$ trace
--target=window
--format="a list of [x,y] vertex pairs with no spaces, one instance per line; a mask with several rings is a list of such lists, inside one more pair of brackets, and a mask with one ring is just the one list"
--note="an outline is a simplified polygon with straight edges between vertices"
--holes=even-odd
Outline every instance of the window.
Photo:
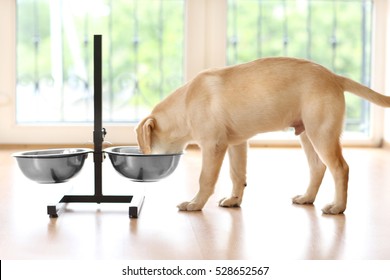
[[[384,60],[387,52],[389,3],[384,0],[163,0],[1,0],[0,5],[0,81],[0,143],[76,144],[86,142],[92,138],[92,36],[96,33],[103,34],[104,62],[103,111],[104,123],[108,133],[106,139],[116,144],[135,143],[135,136],[131,127],[142,117],[162,98],[203,69],[240,63],[261,57],[286,55],[312,59],[341,74],[362,82],[381,92],[385,92],[388,60]],[[346,136],[351,134],[358,144],[377,144],[383,136],[383,111],[347,93],[347,106]]]
[[[312,60],[326,67],[339,74],[349,77],[371,87],[372,27],[372,1],[368,0],[308,0],[300,1],[278,0],[229,0],[227,64],[234,64],[252,60],[257,58],[271,56],[292,56]],[[368,136],[370,132],[370,106],[368,102],[353,95],[346,94],[346,115],[345,132],[361,133]]]
[[92,52],[93,34],[103,34],[103,65],[104,79],[103,86],[104,108],[103,116],[105,122],[136,122],[150,111],[154,105],[166,95],[183,83],[184,0],[150,0],[146,1],[134,0],[130,1],[122,0],[73,0],[61,1],[39,0],[17,0],[17,83],[16,118],[18,123],[85,122],[93,120],[93,81]]

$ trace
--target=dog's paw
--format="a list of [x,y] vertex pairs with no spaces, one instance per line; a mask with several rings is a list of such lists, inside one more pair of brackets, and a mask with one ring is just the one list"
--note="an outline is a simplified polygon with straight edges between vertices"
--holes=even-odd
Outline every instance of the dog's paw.
[[345,211],[346,207],[342,205],[339,205],[331,203],[332,204],[328,204],[324,207],[322,209],[323,214],[327,214],[334,215],[341,214]]
[[202,210],[203,207],[204,206],[193,202],[184,202],[177,205],[177,208],[181,211],[198,211]]
[[314,203],[314,199],[305,195],[298,195],[292,198],[292,202],[295,204],[301,204],[299,205],[308,204],[312,204]]
[[237,197],[230,197],[228,198],[224,198],[219,201],[219,206],[224,207],[240,207],[242,201],[243,200]]

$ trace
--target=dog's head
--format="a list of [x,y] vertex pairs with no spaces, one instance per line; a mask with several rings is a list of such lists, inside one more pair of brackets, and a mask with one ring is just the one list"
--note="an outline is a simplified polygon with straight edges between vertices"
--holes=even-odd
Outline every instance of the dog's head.
[[143,154],[163,154],[172,153],[176,152],[174,147],[170,147],[173,142],[170,137],[170,133],[169,129],[163,128],[157,123],[157,119],[153,116],[149,116],[141,121],[136,128],[137,140],[139,146]]
[[138,125],[135,130],[136,131],[138,144],[143,154],[163,154],[178,153],[182,152],[187,142],[186,138],[182,134],[187,131],[182,127],[176,131],[173,127],[171,123],[175,120],[170,120],[169,122],[160,116],[159,122],[156,116],[150,115],[141,121]]

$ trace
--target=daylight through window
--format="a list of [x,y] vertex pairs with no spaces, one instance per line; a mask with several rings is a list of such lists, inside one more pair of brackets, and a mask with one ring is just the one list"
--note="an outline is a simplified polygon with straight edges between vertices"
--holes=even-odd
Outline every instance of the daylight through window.
[[[372,17],[373,5],[372,1],[366,0],[228,0],[228,39],[227,60],[229,65],[248,61],[258,58],[270,56],[289,56],[309,59],[327,67],[338,74],[343,75],[370,86],[371,68]],[[369,134],[370,107],[368,102],[350,94],[346,94],[346,131]]]
[[103,116],[105,122],[136,122],[160,100],[183,83],[184,13],[184,0],[96,0],[17,0],[17,123],[86,122],[93,120],[93,34],[103,34]]

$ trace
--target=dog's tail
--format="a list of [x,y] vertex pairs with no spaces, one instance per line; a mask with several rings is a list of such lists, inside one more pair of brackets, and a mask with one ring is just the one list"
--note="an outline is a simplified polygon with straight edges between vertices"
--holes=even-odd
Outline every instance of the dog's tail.
[[379,93],[363,85],[348,78],[340,76],[337,76],[344,90],[350,92],[371,102],[383,107],[390,107],[390,96],[386,96]]

